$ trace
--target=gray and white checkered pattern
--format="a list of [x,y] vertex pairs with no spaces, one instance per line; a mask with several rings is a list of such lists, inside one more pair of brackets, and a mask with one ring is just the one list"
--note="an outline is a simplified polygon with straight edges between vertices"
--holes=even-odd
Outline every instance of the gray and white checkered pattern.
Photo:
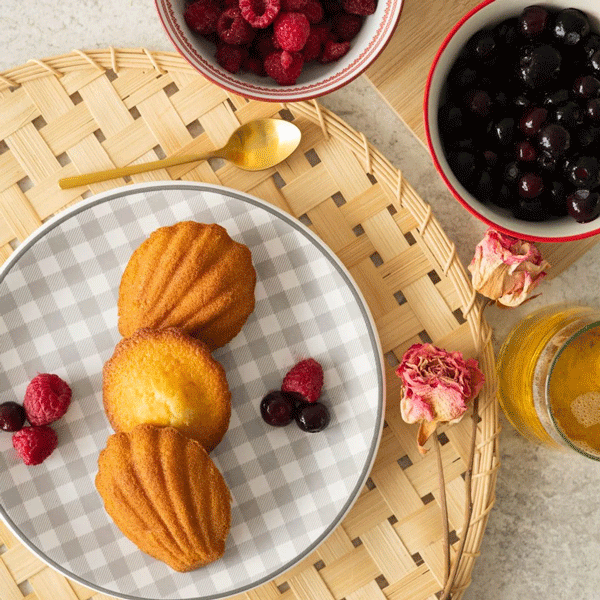
[[[29,380],[39,372],[55,372],[72,384],[74,400],[65,417],[54,425],[59,437],[59,448],[41,466],[25,467],[12,448],[10,434],[0,436],[0,509],[4,518],[32,550],[63,573],[108,594],[149,598],[213,598],[237,593],[268,580],[302,559],[336,526],[365,481],[376,450],[382,421],[383,379],[376,335],[363,303],[343,268],[324,246],[298,222],[273,207],[244,194],[200,184],[165,183],[131,187],[99,196],[53,220],[22,246],[0,274],[0,401],[21,400]],[[222,224],[233,238],[250,246],[257,274],[256,307],[240,334],[214,356],[224,365],[232,393],[232,416],[229,431],[212,455],[232,491],[232,526],[224,557],[210,566],[182,575],[139,551],[112,523],[94,486],[98,455],[111,431],[102,409],[101,370],[120,337],[117,330],[117,297],[121,274],[133,250],[156,228],[188,219]],[[260,419],[259,402],[268,390],[278,388],[288,367],[307,355],[319,359],[325,370],[324,400],[333,412],[331,426],[320,434],[306,434],[296,427],[271,428]]]

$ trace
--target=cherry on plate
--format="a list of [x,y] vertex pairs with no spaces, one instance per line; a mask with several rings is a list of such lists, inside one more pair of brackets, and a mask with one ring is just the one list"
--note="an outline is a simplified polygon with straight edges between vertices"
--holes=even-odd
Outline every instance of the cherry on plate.
[[326,428],[330,421],[330,414],[326,406],[318,401],[313,403],[304,403],[299,407],[295,417],[298,427],[304,431],[313,433],[321,431]]
[[25,411],[22,405],[12,401],[8,401],[0,404],[0,429],[11,432],[19,431],[23,426],[25,421],[26,415]]

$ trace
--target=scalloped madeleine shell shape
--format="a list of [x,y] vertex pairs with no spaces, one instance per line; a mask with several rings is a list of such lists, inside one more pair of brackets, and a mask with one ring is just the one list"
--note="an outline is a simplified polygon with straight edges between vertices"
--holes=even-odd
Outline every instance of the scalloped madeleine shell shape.
[[140,328],[158,328],[176,327],[206,343],[212,351],[224,345],[237,335],[254,308],[256,276],[250,250],[244,245],[232,240],[224,228],[216,224],[205,224],[192,221],[185,221],[155,230],[135,251],[128,262],[121,280],[118,303],[118,329],[125,338]]
[[105,509],[125,536],[143,551],[180,572],[191,571],[216,560],[223,555],[230,526],[230,492],[222,476],[202,446],[174,429],[142,425],[127,433],[115,433],[108,438],[106,447],[99,455],[95,484],[104,502]]

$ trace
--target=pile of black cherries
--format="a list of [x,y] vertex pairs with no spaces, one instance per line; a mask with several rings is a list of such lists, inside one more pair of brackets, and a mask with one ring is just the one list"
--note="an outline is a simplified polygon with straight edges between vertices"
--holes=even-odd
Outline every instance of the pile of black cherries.
[[439,128],[445,153],[453,173],[469,192],[481,202],[510,210],[516,218],[529,221],[542,221],[570,214],[577,222],[589,222],[600,216],[600,48],[600,35],[591,31],[588,16],[575,8],[555,11],[539,5],[528,6],[518,17],[507,19],[492,28],[478,31],[466,44],[449,73],[443,104],[439,112]]

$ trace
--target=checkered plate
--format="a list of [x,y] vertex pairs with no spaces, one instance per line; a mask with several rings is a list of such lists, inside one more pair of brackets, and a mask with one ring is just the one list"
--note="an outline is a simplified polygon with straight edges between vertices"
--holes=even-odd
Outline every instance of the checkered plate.
[[[380,438],[384,405],[384,379],[377,333],[362,296],[343,265],[321,241],[297,220],[259,199],[222,187],[182,182],[165,182],[130,186],[98,195],[53,218],[22,244],[0,270],[0,400],[22,399],[28,381],[38,372],[55,372],[72,384],[74,399],[65,417],[55,424],[60,446],[41,466],[27,467],[17,457],[8,434],[0,436],[0,513],[13,532],[39,557],[69,577],[98,591],[126,598],[219,598],[247,590],[275,577],[307,556],[339,523],[356,498],[369,473]],[[237,337],[214,355],[225,367],[232,394],[231,428],[212,455],[232,492],[232,525],[224,558],[192,573],[180,574],[138,550],[111,521],[94,486],[98,455],[111,431],[102,409],[101,368],[120,338],[117,328],[117,300],[120,277],[133,250],[156,228],[184,220],[221,223],[232,237],[250,247],[257,273],[256,308]],[[325,370],[324,402],[331,408],[332,422],[324,432],[309,435],[293,425],[281,429],[268,427],[259,416],[259,402],[266,391],[278,387],[288,367],[306,355],[319,359]]]

